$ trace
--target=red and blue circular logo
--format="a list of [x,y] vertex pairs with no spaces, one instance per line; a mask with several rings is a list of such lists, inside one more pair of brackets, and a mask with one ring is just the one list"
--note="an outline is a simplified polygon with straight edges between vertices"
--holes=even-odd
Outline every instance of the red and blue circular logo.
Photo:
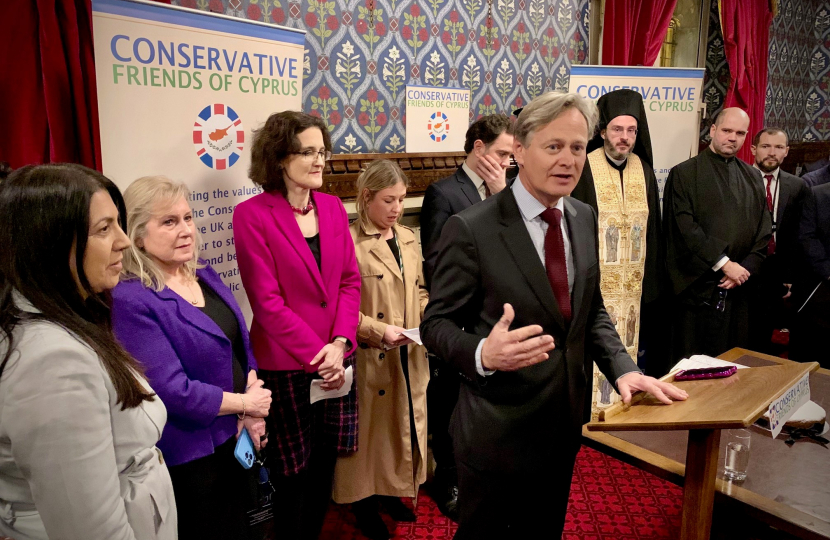
[[239,159],[244,148],[244,130],[241,119],[232,108],[223,104],[214,104],[206,107],[199,113],[193,127],[193,142],[195,146],[197,157],[208,167],[218,170],[224,170],[233,166]]
[[439,111],[432,114],[430,117],[427,128],[431,139],[436,142],[441,142],[447,138],[450,126],[449,125],[447,116]]

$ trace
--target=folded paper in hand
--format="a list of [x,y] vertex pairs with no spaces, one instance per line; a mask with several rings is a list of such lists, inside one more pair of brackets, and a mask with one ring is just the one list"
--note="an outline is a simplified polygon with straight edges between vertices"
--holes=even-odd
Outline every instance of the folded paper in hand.
[[408,329],[401,333],[404,336],[408,338],[414,342],[418,345],[423,345],[420,336],[420,332],[418,327],[414,328]]
[[310,391],[310,403],[314,403],[320,400],[325,399],[337,398],[347,395],[351,389],[353,384],[353,369],[350,365],[345,371],[345,382],[340,389],[330,390],[325,390],[321,387],[325,380],[320,379],[316,379],[311,382]]
[[[418,345],[423,345],[420,336],[420,332],[418,327],[410,329],[407,329],[402,332],[398,333],[398,334],[410,339],[412,341]],[[386,343],[383,343],[383,350],[391,350],[397,348],[397,346],[393,347],[388,346]]]

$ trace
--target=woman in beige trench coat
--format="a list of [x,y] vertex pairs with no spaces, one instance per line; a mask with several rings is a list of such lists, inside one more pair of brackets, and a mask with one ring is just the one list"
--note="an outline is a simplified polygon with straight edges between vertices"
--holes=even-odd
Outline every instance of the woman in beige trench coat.
[[426,391],[429,378],[429,369],[425,349],[400,334],[405,329],[418,328],[428,300],[423,277],[420,251],[413,230],[399,224],[408,180],[394,161],[378,160],[371,163],[358,179],[358,219],[350,227],[361,277],[361,301],[358,334],[357,370],[356,381],[359,399],[359,424],[358,450],[350,456],[339,458],[336,466],[333,495],[336,503],[352,503],[360,529],[369,539],[389,539],[389,533],[378,512],[378,503],[397,521],[414,521],[414,514],[401,502],[400,497],[414,498],[426,477],[427,432]]

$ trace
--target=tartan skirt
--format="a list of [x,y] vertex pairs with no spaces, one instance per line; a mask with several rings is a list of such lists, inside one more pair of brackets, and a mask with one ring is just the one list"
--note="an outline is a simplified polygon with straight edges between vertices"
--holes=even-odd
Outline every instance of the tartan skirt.
[[346,455],[357,450],[358,430],[358,411],[355,354],[344,359],[344,368],[352,366],[355,381],[350,392],[343,397],[321,400],[313,404],[310,403],[310,386],[312,381],[320,376],[315,373],[307,373],[303,371],[279,371],[259,370],[258,374],[267,389],[272,390],[272,402],[268,419],[270,435],[267,448],[270,452],[272,474],[291,476],[303,471],[315,446],[335,448],[339,455]]

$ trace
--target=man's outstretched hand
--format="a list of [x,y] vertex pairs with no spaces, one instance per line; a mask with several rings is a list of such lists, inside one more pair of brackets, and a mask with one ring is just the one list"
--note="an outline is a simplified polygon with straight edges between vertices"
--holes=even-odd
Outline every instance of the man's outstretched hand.
[[482,367],[486,370],[514,371],[543,361],[549,358],[547,352],[555,348],[553,336],[548,335],[540,335],[544,329],[539,325],[530,325],[510,331],[509,328],[515,316],[514,310],[510,304],[504,304],[504,314],[492,329],[482,348],[481,357]]

